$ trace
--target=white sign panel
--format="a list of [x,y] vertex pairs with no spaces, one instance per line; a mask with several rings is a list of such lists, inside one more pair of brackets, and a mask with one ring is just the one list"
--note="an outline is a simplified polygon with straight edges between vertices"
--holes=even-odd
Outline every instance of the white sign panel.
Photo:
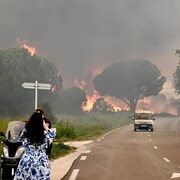
[[36,90],[40,89],[45,90],[50,90],[51,88],[51,84],[47,84],[39,83],[37,81],[34,83],[24,82],[22,85],[23,88],[34,89],[35,89],[35,109],[37,109],[37,105],[38,97],[37,99],[38,95],[38,91]]
[[35,83],[28,83],[26,82],[22,84],[23,89],[24,88],[35,89]]
[[[51,88],[51,84],[49,84],[37,83],[37,89],[45,89],[50,90]],[[36,84],[34,83],[30,83],[26,82],[22,84],[22,86],[23,88],[34,89],[36,88]]]
[[48,84],[38,83],[37,88],[40,89],[45,89],[50,90],[51,88],[51,84]]

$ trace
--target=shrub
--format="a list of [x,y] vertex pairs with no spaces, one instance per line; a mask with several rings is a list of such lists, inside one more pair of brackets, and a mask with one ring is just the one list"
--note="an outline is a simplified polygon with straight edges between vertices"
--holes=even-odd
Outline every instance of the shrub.
[[60,122],[55,125],[57,132],[56,139],[62,139],[60,140],[71,139],[75,139],[77,135],[77,134],[73,126],[68,123],[70,122],[66,121],[64,122],[62,121]]

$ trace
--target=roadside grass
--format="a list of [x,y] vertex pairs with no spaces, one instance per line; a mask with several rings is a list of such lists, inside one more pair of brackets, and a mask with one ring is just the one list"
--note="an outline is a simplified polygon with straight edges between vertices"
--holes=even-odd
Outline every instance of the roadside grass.
[[62,157],[66,155],[75,151],[76,149],[77,148],[66,145],[62,142],[58,142],[60,143],[53,143],[53,146],[52,151],[50,157],[51,160],[56,159],[60,157]]
[[62,130],[57,128],[57,137],[62,139],[63,141],[74,140],[84,140],[95,139],[97,138],[104,133],[108,132],[109,131],[126,125],[132,123],[132,121],[127,112],[123,112],[125,113],[107,114],[92,114],[90,113],[85,115],[73,116],[62,116],[59,118],[59,122],[62,126],[63,123],[65,125],[60,128],[66,127],[66,130]]
[[52,155],[50,156],[52,159],[63,156],[72,152],[76,149],[74,148],[64,144],[63,142],[72,141],[95,140],[100,136],[109,131],[129,124],[132,123],[132,119],[129,117],[129,113],[125,112],[120,112],[122,113],[110,114],[93,114],[91,113],[83,115],[62,115],[59,117],[57,123],[52,127],[55,127],[57,131],[56,139],[55,139],[52,150]]
[[[128,112],[118,112],[120,113],[110,114],[97,114],[89,113],[82,115],[63,115],[59,116],[57,122],[52,125],[52,126],[56,128],[57,132],[56,137],[53,143],[53,146],[51,154],[50,159],[56,159],[60,157],[64,156],[74,151],[75,151],[76,148],[64,144],[64,142],[71,141],[75,141],[92,140],[96,139],[100,136],[109,131],[126,125],[132,123],[132,121],[130,117],[129,116]],[[0,117],[0,131],[4,133],[6,132],[7,126],[9,121],[16,120],[22,120],[22,118],[14,118],[16,119],[11,118],[1,119]],[[0,142],[1,142],[5,139],[2,137],[0,137]],[[2,145],[0,145],[0,155],[2,151]]]

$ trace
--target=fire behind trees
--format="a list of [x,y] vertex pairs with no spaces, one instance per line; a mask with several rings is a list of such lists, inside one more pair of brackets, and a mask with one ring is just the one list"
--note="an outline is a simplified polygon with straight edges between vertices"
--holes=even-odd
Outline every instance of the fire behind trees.
[[[36,80],[41,83],[49,83],[53,85],[52,91],[40,91],[38,98],[39,102],[45,101],[50,103],[54,111],[57,113],[76,114],[83,113],[82,105],[86,102],[86,93],[84,90],[77,87],[64,88],[62,85],[63,80],[65,80],[65,76],[58,75],[58,72],[54,63],[44,58],[39,57],[35,55],[32,56],[26,49],[15,49],[0,50],[0,64],[1,62],[0,71],[0,115],[10,115],[14,116],[28,113],[33,111],[34,105],[34,91],[32,90],[23,89],[21,85],[24,82],[35,82]],[[142,99],[145,97],[157,95],[162,89],[166,78],[162,76],[160,70],[155,65],[148,61],[143,60],[124,62],[113,64],[105,69],[101,74],[97,75],[94,79],[94,87],[100,94],[100,100],[94,103],[93,111],[114,112],[114,110],[110,103],[106,102],[103,98],[105,95],[117,98],[124,101],[133,112],[135,110],[138,100]]]
[[158,94],[163,88],[163,85],[166,80],[167,79],[163,76],[162,76],[160,71],[155,65],[150,62],[146,60],[135,60],[137,61],[121,62],[113,64],[105,69],[104,70],[101,74],[97,75],[94,79],[94,86],[96,91],[97,91],[103,96],[109,95],[120,99],[126,103],[130,108],[133,113],[136,109],[136,106],[139,99],[150,96],[154,96]]

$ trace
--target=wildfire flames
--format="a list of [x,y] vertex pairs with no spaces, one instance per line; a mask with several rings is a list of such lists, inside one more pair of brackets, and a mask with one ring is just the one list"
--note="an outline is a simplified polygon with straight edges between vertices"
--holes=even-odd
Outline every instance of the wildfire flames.
[[[97,99],[101,97],[97,91],[94,91],[93,95],[85,97],[87,98],[87,101],[85,105],[84,103],[83,107],[82,105],[83,111],[87,111],[90,112],[92,110],[93,106]],[[116,112],[124,110],[129,110],[129,108],[121,103],[116,99],[108,96],[104,96],[106,97],[103,97],[105,101],[106,101],[113,106],[113,107],[115,111]]]
[[82,106],[84,112],[85,111],[91,111],[93,107],[94,102],[95,104],[96,99],[98,99],[100,97],[98,93],[95,91],[94,90],[94,94],[91,96],[87,96],[87,98],[86,96],[87,100],[86,104]]
[[[163,112],[172,114],[177,115],[176,109],[172,107],[168,107],[168,109],[166,106],[162,106],[162,102],[158,102],[161,104],[157,104],[157,102],[154,102],[154,99],[156,99],[156,97],[149,97],[139,100],[139,101],[136,108],[138,110],[149,110],[153,113],[163,113]],[[103,96],[104,100],[108,102],[108,103],[112,105],[115,111],[116,112],[124,110],[128,111],[130,110],[128,106],[124,103],[116,98],[115,98],[108,96]],[[90,112],[92,110],[93,106],[97,99],[101,97],[97,91],[94,91],[93,95],[87,96],[87,103],[82,106],[83,110],[83,111],[87,111]]]
[[[91,81],[91,83],[90,83],[84,80],[75,79],[74,84],[76,86],[80,88],[86,92],[88,94],[92,94],[86,96],[87,100],[88,101],[84,104],[82,106],[83,111],[87,111],[89,112],[92,110],[93,106],[97,99],[101,97],[97,91],[93,90],[94,89]],[[162,105],[161,101],[159,104],[152,102],[155,100],[151,97],[145,98],[138,101],[137,108],[135,109],[140,110],[150,110],[155,113],[167,112],[168,113],[177,115],[177,111],[176,109],[172,107],[168,107],[162,106]],[[130,110],[130,108],[124,103],[116,98],[115,98],[108,96],[103,96],[104,100],[108,102],[111,106],[112,105],[115,111],[116,112],[124,110]],[[17,42],[22,48],[27,49],[31,56],[34,56],[36,53],[36,48],[28,44],[27,41],[22,41],[18,38],[17,37]],[[100,68],[94,67],[96,68],[91,69],[91,73],[93,77],[94,76],[100,72],[102,71],[102,67]],[[52,86],[51,91],[54,92],[56,91],[56,86]]]
[[28,52],[32,55],[30,56],[34,56],[36,52],[36,48],[32,46],[31,46],[25,41],[21,41],[18,37],[17,39],[17,43],[23,48],[28,50]]
[[23,48],[28,50],[28,51],[31,55],[32,57],[36,52],[36,48],[34,47],[32,47],[26,44],[23,44]]

